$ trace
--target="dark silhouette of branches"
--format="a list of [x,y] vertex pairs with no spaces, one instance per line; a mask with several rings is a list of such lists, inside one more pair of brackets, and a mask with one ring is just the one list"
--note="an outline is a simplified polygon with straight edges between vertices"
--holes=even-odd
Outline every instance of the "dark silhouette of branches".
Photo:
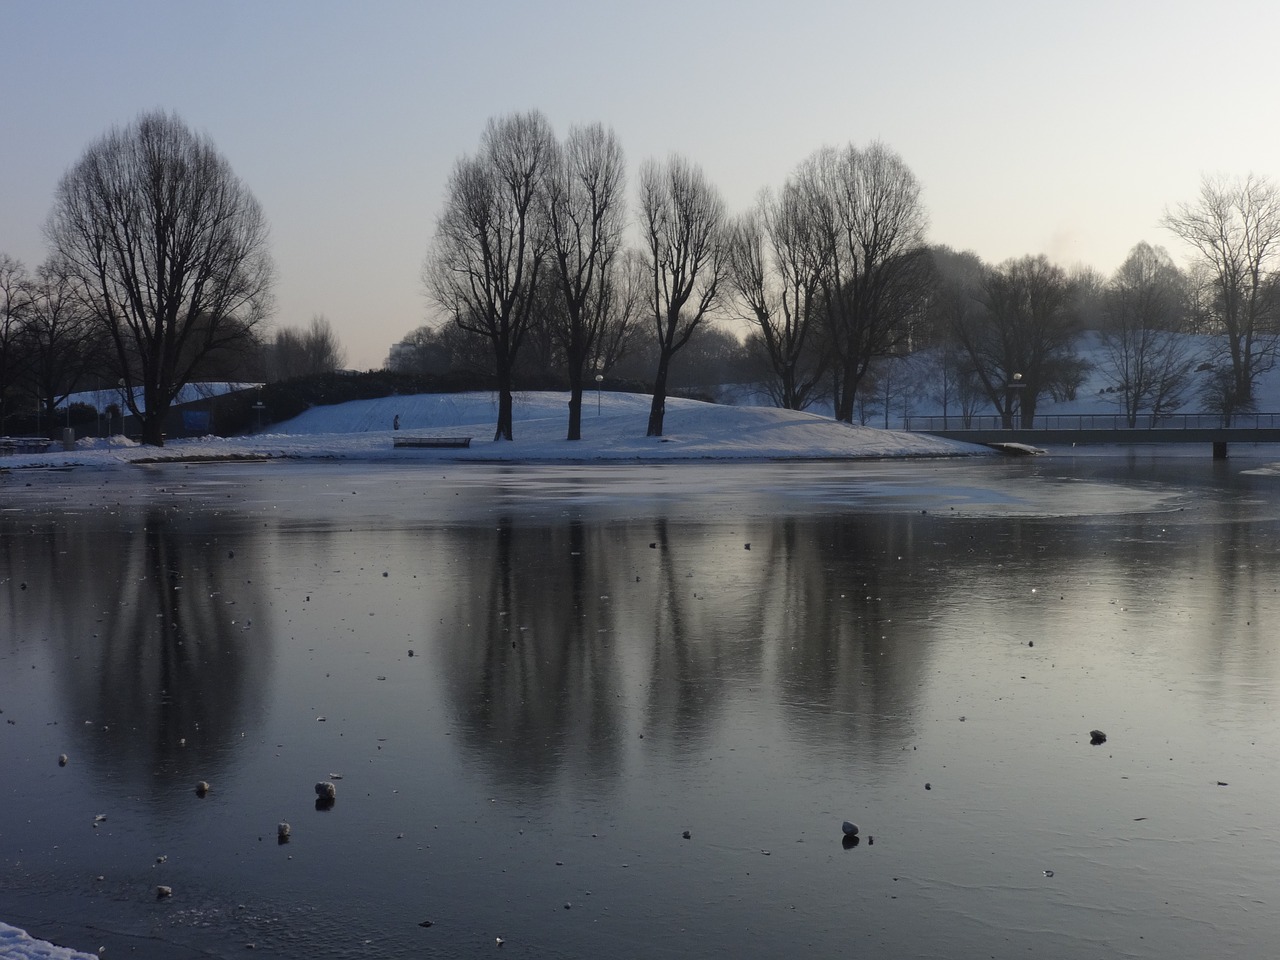
[[552,324],[552,331],[564,352],[570,390],[568,441],[581,439],[582,399],[588,360],[595,352],[615,306],[611,297],[622,271],[621,242],[625,219],[625,164],[622,149],[613,133],[598,124],[571,129],[549,183],[548,211],[555,276],[563,302],[562,322]]
[[537,110],[488,121],[477,155],[460,159],[450,176],[445,203],[423,273],[428,295],[456,325],[488,340],[492,348],[499,400],[495,440],[513,440],[513,376],[517,356],[534,316],[540,282],[550,251],[550,233],[547,215],[547,182],[556,165],[557,145],[548,120]]
[[648,271],[649,303],[658,354],[647,436],[662,437],[670,363],[719,301],[726,264],[727,230],[724,201],[699,168],[677,155],[662,164],[647,160],[640,172],[640,206],[643,235],[643,253]]
[[1250,175],[1237,181],[1205,177],[1197,202],[1181,204],[1164,216],[1163,225],[1195,250],[1199,261],[1207,270],[1214,292],[1214,311],[1225,339],[1226,355],[1233,376],[1231,408],[1245,409],[1252,400],[1257,376],[1274,367],[1280,323],[1280,281],[1276,275],[1280,260],[1280,191],[1267,179]]
[[113,130],[91,146],[61,180],[46,233],[74,279],[82,285],[91,313],[112,344],[116,369],[131,411],[140,419],[144,443],[163,445],[163,424],[172,401],[212,355],[251,344],[253,330],[270,311],[273,268],[267,248],[268,229],[259,204],[207,137],[192,132],[175,114],[145,113],[126,128]]

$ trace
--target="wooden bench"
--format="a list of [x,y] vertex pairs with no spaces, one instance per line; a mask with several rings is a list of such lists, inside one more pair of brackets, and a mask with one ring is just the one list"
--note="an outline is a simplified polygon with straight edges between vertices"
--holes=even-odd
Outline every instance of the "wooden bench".
[[469,435],[464,437],[395,437],[392,445],[397,448],[403,447],[408,448],[468,448],[472,439]]
[[46,453],[53,442],[44,438],[22,437],[0,437],[0,455],[8,455],[42,453]]

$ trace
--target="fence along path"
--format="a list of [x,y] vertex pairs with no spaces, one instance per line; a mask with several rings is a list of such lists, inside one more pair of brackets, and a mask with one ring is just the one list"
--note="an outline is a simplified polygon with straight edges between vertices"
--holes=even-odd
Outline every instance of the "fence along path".
[[904,429],[953,439],[985,444],[1015,442],[1047,445],[1092,445],[1170,443],[1209,443],[1214,459],[1226,459],[1228,443],[1280,443],[1280,413],[1235,414],[1227,426],[1220,415],[1199,413],[1165,415],[1152,424],[1149,417],[1140,417],[1136,426],[1130,426],[1126,415],[1118,414],[1038,414],[1030,424],[1006,428],[1000,416],[960,417],[925,416],[904,418]]

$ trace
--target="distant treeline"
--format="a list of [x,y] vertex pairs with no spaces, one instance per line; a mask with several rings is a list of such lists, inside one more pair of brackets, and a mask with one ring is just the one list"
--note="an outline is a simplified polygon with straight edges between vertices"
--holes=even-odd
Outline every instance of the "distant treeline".
[[[579,438],[584,393],[609,381],[652,393],[648,435],[662,435],[665,397],[677,391],[710,397],[721,383],[749,383],[780,406],[798,410],[820,405],[845,422],[865,421],[924,396],[948,415],[995,409],[1007,424],[1031,420],[1044,397],[1071,397],[1089,372],[1076,347],[1083,330],[1099,331],[1105,349],[1102,375],[1129,419],[1159,419],[1191,402],[1229,418],[1254,407],[1257,378],[1275,365],[1280,334],[1280,193],[1266,178],[1204,179],[1198,199],[1171,208],[1159,225],[1195,252],[1184,269],[1159,247],[1141,241],[1111,278],[1028,255],[992,265],[972,254],[928,245],[921,186],[903,158],[883,143],[824,148],[803,159],[779,187],[764,190],[753,209],[733,215],[701,168],[680,155],[640,163],[634,194],[629,191],[622,147],[613,131],[598,123],[572,128],[559,140],[545,116],[534,110],[490,119],[475,152],[456,160],[420,277],[436,318],[393,347],[389,367],[430,389],[485,388],[498,394],[496,439],[512,439],[512,390],[554,388],[570,391],[567,437]],[[376,374],[341,379],[344,351],[324,316],[268,334],[274,277],[264,213],[209,139],[158,110],[93,142],[59,182],[47,228],[50,256],[33,271],[0,252],[0,432],[56,431],[65,399],[87,389],[118,390],[146,443],[163,444],[169,411],[186,384],[201,381],[267,382],[272,417],[401,387]],[[741,343],[722,321],[745,325],[751,334]]]

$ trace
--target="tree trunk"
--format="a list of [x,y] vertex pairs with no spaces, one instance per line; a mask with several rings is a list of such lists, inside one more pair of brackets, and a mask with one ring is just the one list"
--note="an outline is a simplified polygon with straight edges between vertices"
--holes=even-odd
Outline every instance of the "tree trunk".
[[840,422],[851,423],[853,422],[854,403],[852,394],[842,388],[837,394],[834,412],[836,420]]
[[572,441],[577,441],[581,439],[581,429],[583,390],[582,364],[570,361],[568,373],[570,389],[569,414],[567,440]]
[[668,373],[671,354],[664,349],[660,354],[658,368],[656,373],[651,407],[646,437],[663,437],[663,432]]
[[[1248,356],[1246,360],[1236,374],[1235,398],[1237,406],[1246,405],[1252,401],[1253,397],[1254,377],[1252,368],[1253,360],[1252,356]],[[1248,350],[1252,350],[1251,345]]]
[[849,358],[843,364],[843,369],[836,386],[835,401],[835,417],[837,421],[853,424],[856,390],[859,379],[856,368],[856,362],[855,358]]
[[513,441],[513,401],[511,389],[509,384],[505,383],[499,386],[499,396],[497,421],[494,439],[496,441],[504,440]]
[[155,414],[149,407],[141,419],[141,441],[144,445],[164,447],[165,439],[163,428],[164,424],[164,416]]
[[506,337],[494,336],[492,340],[495,351],[495,374],[498,397],[498,410],[494,441],[513,441],[513,400],[512,396],[513,362]]
[[164,447],[164,425],[169,405],[160,403],[161,389],[148,382],[143,389],[143,410],[140,417],[141,441],[144,445]]
[[583,394],[582,384],[578,384],[572,388],[569,403],[569,418],[567,440],[572,441],[581,441],[581,429]]
[[[47,432],[49,440],[56,439],[58,435],[57,410],[56,402],[50,399],[39,401],[44,410],[44,416],[48,425]],[[66,403],[70,404],[70,398],[68,398]]]
[[1022,429],[1032,429],[1034,425],[1035,414],[1038,396],[1032,393],[1028,390],[1029,397],[1023,397],[1019,411],[1020,415]]
[[797,396],[796,377],[796,364],[793,360],[784,365],[781,376],[784,408],[790,410],[799,410],[799,400]]

